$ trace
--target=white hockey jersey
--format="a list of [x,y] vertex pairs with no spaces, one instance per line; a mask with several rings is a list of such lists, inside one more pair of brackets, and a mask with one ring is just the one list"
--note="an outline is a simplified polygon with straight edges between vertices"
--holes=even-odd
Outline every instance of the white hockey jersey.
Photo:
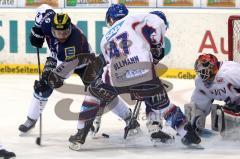
[[[164,48],[164,37],[167,27],[164,23],[164,21],[156,15],[147,13],[149,14],[141,14],[129,15],[118,21],[114,23],[102,39],[101,44],[101,49],[106,61],[109,64],[104,68],[103,81],[115,86],[125,86],[143,82],[151,80],[154,76],[154,72],[152,62],[153,62],[152,55],[150,49],[151,44],[162,44]],[[110,79],[106,78],[110,77]]]
[[228,102],[240,105],[240,63],[235,62],[231,61],[226,61],[221,63],[219,71],[217,73],[213,82],[209,87],[204,85],[204,84],[199,76],[196,77],[195,82],[195,89],[192,95],[191,99],[191,103],[193,103],[197,104],[198,108],[206,112],[210,112],[210,106],[214,99],[215,100],[216,100]]

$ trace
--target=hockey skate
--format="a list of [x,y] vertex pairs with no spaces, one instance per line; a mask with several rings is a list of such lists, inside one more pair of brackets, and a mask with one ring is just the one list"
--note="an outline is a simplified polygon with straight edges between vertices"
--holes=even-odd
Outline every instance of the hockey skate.
[[70,136],[69,141],[70,143],[69,148],[76,151],[79,151],[84,143],[85,143],[86,138],[89,132],[91,127],[92,127],[93,120],[89,120],[91,121],[86,121],[85,123],[85,127],[81,129],[78,129],[78,132],[74,135]]
[[33,128],[34,128],[37,121],[37,120],[32,119],[28,117],[27,118],[27,119],[25,123],[20,125],[18,129],[19,129],[19,131],[23,134],[19,134],[21,135],[25,134],[31,130]]
[[74,135],[70,136],[69,141],[70,143],[69,148],[73,150],[78,151],[80,150],[82,146],[85,142],[88,132],[87,132],[83,129],[78,129],[78,132]]
[[193,148],[202,149],[204,148],[200,145],[199,145],[201,141],[200,137],[198,135],[193,128],[191,124],[192,123],[188,123],[184,126],[184,130],[188,131],[187,132],[183,138],[181,140],[182,143],[186,146],[190,148]]
[[131,123],[129,124],[130,119],[127,121],[125,121],[127,126],[124,128],[124,130],[125,132],[128,128],[128,136],[135,136],[141,134],[142,130],[141,132],[140,125],[136,119],[133,119]]
[[93,122],[93,123],[90,129],[90,134],[92,138],[95,138],[97,133],[98,133],[98,132],[100,128],[101,120],[101,116],[97,116]]
[[0,151],[0,158],[7,159],[12,159],[16,157],[15,153],[7,151],[8,150],[3,149],[1,150]]
[[160,143],[170,144],[174,142],[175,139],[174,136],[163,131],[162,130],[162,126],[160,122],[156,121],[150,121],[147,123],[147,127],[150,134],[151,140],[155,146]]

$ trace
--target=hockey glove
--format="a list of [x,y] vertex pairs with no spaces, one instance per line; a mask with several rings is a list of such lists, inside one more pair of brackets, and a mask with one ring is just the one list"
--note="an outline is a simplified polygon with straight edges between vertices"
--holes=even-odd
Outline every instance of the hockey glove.
[[61,87],[63,84],[64,78],[63,78],[56,74],[56,72],[52,71],[51,71],[48,77],[48,84],[52,89]]
[[34,87],[34,89],[35,93],[44,98],[48,98],[51,94],[53,90],[51,89],[45,80],[41,79],[42,80],[37,81],[39,80],[35,80]]
[[[80,76],[82,80],[86,87],[87,86],[91,83],[91,82],[95,80],[101,76],[103,72],[103,68],[106,64],[106,63],[102,54],[96,57],[95,56],[94,54],[86,54],[87,56],[85,57],[89,58],[89,62],[90,61],[84,69],[80,69],[83,70],[81,74],[80,72]],[[79,60],[80,63],[86,63],[83,56],[82,56],[81,61]],[[76,70],[75,72],[77,72]]]
[[159,61],[164,57],[165,53],[165,49],[163,48],[159,45],[152,45],[150,50],[152,54],[153,58],[153,62],[154,64],[158,64]]
[[42,28],[39,28],[35,26],[33,28],[32,26],[31,32],[29,38],[32,46],[34,46],[38,48],[42,48],[44,42],[44,38],[45,38],[44,34],[41,29]]
[[47,81],[48,81],[48,77],[52,70],[56,68],[57,64],[57,60],[51,57],[47,57],[46,63],[45,63],[42,75],[42,79],[46,80]]

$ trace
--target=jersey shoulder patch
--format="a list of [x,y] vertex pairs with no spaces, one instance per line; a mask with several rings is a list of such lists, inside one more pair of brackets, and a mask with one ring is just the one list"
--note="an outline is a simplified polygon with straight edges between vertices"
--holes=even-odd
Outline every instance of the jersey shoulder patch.
[[109,41],[109,39],[111,39],[115,34],[116,36],[116,34],[119,30],[124,22],[124,20],[119,23],[110,28],[110,29],[106,34],[105,36],[107,41]]

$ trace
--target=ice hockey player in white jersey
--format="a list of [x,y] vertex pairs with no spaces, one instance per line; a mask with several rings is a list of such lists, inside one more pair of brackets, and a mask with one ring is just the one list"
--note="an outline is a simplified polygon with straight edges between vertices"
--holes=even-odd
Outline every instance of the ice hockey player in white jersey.
[[6,151],[8,150],[4,149],[4,148],[0,143],[0,158],[7,159],[15,158],[16,156],[14,152]]
[[[132,15],[127,15],[127,9],[125,5],[121,4],[114,4],[108,8],[106,15],[106,21],[110,28],[108,32],[103,37],[101,43],[101,49],[107,64],[104,68],[104,71],[101,78],[90,84],[89,91],[98,98],[95,100],[108,101],[113,100],[118,94],[115,88],[127,88],[127,90],[132,90],[132,88],[143,88],[143,90],[151,90],[147,92],[152,96],[139,95],[137,91],[132,94],[134,98],[141,99],[143,98],[146,105],[146,112],[148,120],[147,125],[152,140],[156,141],[165,142],[172,139],[172,136],[162,131],[162,126],[160,121],[161,117],[165,118],[170,124],[179,134],[182,138],[182,143],[186,145],[198,144],[202,141],[193,129],[191,125],[186,119],[185,115],[181,111],[179,107],[170,103],[166,90],[155,74],[154,67],[164,56],[164,36],[168,26],[168,22],[163,12],[155,11],[149,13]],[[77,143],[83,144],[85,142],[86,132],[83,130],[79,135],[79,138],[72,136],[69,141],[78,148]],[[158,88],[155,90],[147,89],[152,86]],[[85,141],[81,142],[80,138]]]
[[[194,66],[197,73],[195,80],[195,88],[192,95],[190,103],[185,105],[185,113],[188,118],[191,122],[195,130],[197,130],[200,134],[204,132],[206,117],[211,113],[211,117],[212,129],[218,131],[222,132],[229,131],[237,127],[239,128],[240,122],[240,75],[239,77],[240,69],[240,64],[236,62],[230,61],[218,61],[217,57],[211,54],[201,54],[197,59]],[[212,104],[214,100],[220,101],[224,101],[226,105],[220,106],[221,105]]]

